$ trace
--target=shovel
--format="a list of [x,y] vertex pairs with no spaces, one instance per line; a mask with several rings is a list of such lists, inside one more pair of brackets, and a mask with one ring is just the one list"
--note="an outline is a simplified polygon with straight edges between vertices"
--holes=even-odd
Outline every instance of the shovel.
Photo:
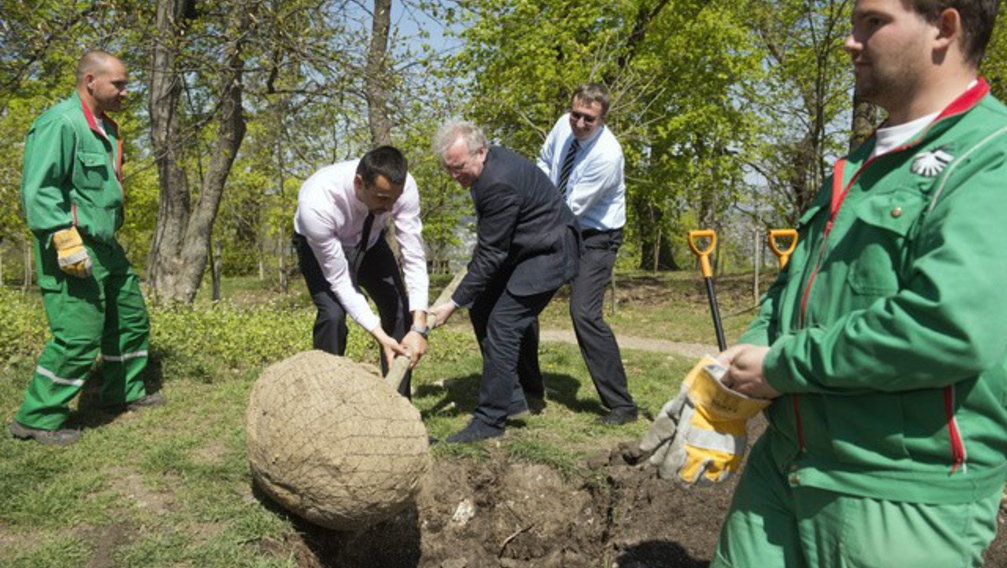
[[[688,243],[690,248],[700,261],[701,269],[705,282],[710,307],[714,323],[718,344],[720,351],[726,350],[727,346],[715,294],[710,257],[716,247],[716,233],[712,230],[691,230],[688,234]],[[708,248],[702,249],[699,239],[708,239]]]

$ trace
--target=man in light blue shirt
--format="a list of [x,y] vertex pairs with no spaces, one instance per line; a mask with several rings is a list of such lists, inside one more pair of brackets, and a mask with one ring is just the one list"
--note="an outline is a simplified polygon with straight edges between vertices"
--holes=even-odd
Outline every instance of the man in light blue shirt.
[[637,420],[637,407],[629,392],[618,344],[612,331],[603,318],[604,292],[612,273],[618,250],[622,243],[626,214],[623,152],[620,143],[604,123],[610,103],[608,89],[596,83],[586,83],[576,88],[571,100],[571,110],[557,121],[544,144],[536,163],[550,177],[576,217],[583,235],[584,250],[572,288],[570,311],[579,346],[601,400],[610,412],[599,420],[608,424],[623,424]]

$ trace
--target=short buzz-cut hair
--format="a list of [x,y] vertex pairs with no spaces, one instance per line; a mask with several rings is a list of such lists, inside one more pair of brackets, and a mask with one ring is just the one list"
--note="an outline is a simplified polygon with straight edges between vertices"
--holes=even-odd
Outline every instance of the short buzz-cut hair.
[[993,31],[999,6],[999,0],[901,0],[904,7],[914,11],[931,23],[936,22],[945,9],[955,9],[959,14],[962,26],[962,51],[967,62],[978,68],[981,62]]
[[432,146],[434,153],[440,157],[444,156],[452,145],[460,139],[464,141],[471,155],[477,154],[481,149],[488,146],[488,140],[480,128],[473,123],[455,118],[445,121],[437,130],[434,137]]
[[580,85],[575,89],[571,97],[571,105],[578,100],[588,104],[596,102],[601,105],[601,116],[606,116],[610,106],[610,94],[608,89],[599,83],[589,82]]
[[93,50],[84,54],[78,61],[75,78],[78,85],[82,82],[87,74],[99,75],[106,70],[111,61],[118,61],[117,57],[106,51],[102,50]]
[[379,175],[385,177],[392,185],[399,186],[406,184],[408,163],[401,151],[394,147],[385,145],[374,149],[366,153],[359,162],[356,169],[356,174],[361,176],[366,187],[373,187]]

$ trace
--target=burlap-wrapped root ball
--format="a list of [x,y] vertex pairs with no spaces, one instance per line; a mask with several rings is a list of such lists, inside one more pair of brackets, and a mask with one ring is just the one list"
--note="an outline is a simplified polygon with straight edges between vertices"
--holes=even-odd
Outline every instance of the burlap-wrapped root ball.
[[367,367],[344,358],[309,350],[267,367],[254,385],[246,415],[247,447],[253,478],[270,497],[295,514],[316,524],[336,530],[355,531],[389,518],[407,506],[416,495],[430,464],[427,433],[417,410]]

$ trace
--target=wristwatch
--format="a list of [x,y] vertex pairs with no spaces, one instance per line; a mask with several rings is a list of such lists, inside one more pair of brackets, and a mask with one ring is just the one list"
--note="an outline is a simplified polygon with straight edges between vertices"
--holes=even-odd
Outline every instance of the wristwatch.
[[413,325],[410,329],[411,332],[417,333],[427,340],[429,334],[430,328],[427,326],[419,326]]

